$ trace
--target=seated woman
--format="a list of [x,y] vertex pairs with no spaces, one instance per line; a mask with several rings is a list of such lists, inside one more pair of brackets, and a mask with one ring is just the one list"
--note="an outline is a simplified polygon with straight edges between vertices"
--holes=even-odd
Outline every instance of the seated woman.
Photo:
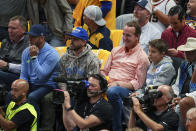
[[164,85],[168,85],[171,83],[172,79],[175,75],[175,70],[172,64],[172,59],[168,56],[166,56],[168,48],[168,46],[163,40],[159,39],[156,39],[149,42],[149,58],[151,62],[151,63],[147,72],[146,85],[146,87],[148,87],[152,85],[155,86]]

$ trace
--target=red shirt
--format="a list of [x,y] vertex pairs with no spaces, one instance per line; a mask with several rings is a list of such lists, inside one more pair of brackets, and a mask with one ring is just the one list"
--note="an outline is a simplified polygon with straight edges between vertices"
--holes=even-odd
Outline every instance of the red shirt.
[[[178,36],[177,36],[175,31],[171,28],[166,29],[163,33],[162,32],[161,39],[163,39],[167,44],[168,42],[169,48],[173,48],[177,49],[178,46],[183,45],[186,43],[188,37],[192,37],[196,38],[196,30],[195,30],[190,27],[186,25],[185,25],[181,31],[180,31]],[[178,53],[177,57],[185,58],[184,57],[184,53],[180,51],[178,51]]]

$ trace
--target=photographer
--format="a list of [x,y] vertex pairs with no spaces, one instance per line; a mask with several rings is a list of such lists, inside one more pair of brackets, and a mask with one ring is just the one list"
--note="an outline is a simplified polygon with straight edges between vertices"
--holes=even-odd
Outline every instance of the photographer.
[[66,90],[64,93],[65,100],[63,106],[63,117],[64,125],[68,131],[73,130],[75,126],[79,127],[81,129],[89,129],[89,131],[95,131],[103,129],[106,129],[111,130],[112,122],[112,106],[104,99],[103,95],[107,89],[107,82],[103,76],[99,74],[94,74],[90,76],[88,80],[90,84],[90,85],[87,90],[87,94],[90,100],[86,102],[81,105],[74,110],[70,103],[70,96],[68,92]]
[[[162,95],[161,97],[154,100],[154,105],[153,103],[154,109],[155,110],[150,110],[144,113],[138,100],[134,97],[132,97],[133,104],[133,108],[130,109],[130,113],[129,128],[137,126],[140,127],[145,130],[160,131],[177,131],[178,127],[178,115],[172,110],[170,108],[168,104],[172,99],[174,94],[172,89],[171,87],[166,85],[163,85],[158,87],[157,91],[159,91],[163,94]],[[139,118],[140,119],[136,119],[136,114]]]

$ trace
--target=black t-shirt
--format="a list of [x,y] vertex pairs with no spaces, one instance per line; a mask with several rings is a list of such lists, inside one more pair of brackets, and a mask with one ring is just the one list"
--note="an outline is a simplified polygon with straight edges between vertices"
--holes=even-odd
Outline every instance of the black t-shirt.
[[[171,109],[168,109],[162,113],[158,115],[153,112],[150,112],[146,113],[148,117],[152,119],[154,121],[160,124],[164,127],[164,131],[177,131],[178,129],[178,124],[179,118],[177,114]],[[138,118],[138,122],[137,120],[136,125],[146,131],[147,131],[147,127],[145,125],[140,118],[139,120]]]
[[112,128],[112,114],[113,112],[111,104],[110,104],[105,100],[102,98],[101,99],[97,101],[97,102],[93,104],[87,103],[83,104],[76,109],[76,113],[77,111],[78,113],[81,117],[85,118],[91,115],[94,115],[99,118],[102,122],[103,123],[95,127],[90,128],[89,131],[98,131],[102,129],[106,129],[111,130]]
[[[32,115],[28,109],[23,109],[25,110],[20,111],[13,116],[11,120],[11,121],[15,123],[17,127],[17,131],[30,131],[30,129],[34,120],[34,116]],[[12,109],[16,109],[20,106],[16,106]]]

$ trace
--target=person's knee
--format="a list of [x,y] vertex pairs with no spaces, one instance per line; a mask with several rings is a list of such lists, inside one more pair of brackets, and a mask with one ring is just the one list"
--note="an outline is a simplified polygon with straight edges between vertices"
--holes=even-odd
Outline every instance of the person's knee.
[[33,102],[34,103],[39,101],[34,93],[30,93],[28,96],[28,100],[32,103]]
[[109,99],[115,97],[119,95],[118,91],[116,87],[110,87],[109,89],[108,87],[106,94]]

